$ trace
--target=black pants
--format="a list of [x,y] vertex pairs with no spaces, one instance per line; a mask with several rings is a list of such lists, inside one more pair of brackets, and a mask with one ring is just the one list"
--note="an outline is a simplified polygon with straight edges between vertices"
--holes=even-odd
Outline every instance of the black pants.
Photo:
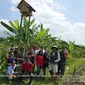
[[35,74],[35,63],[31,63],[34,64],[32,73]]
[[65,64],[58,64],[58,75],[64,75],[65,69]]
[[43,75],[46,75],[46,66],[44,66],[43,69]]
[[30,58],[31,63],[34,64],[33,71],[32,72],[34,75],[35,65],[34,56]]
[[47,64],[43,66],[43,75],[46,75],[46,68],[48,68],[48,65]]
[[[32,83],[33,77],[31,76],[31,72],[28,72],[25,74],[29,75],[30,80],[29,83],[30,85]],[[25,72],[24,69],[23,71],[22,69],[22,76]]]

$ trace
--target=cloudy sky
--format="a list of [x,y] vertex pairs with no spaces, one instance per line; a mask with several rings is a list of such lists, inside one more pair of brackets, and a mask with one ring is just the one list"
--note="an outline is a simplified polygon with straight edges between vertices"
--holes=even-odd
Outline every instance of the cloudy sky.
[[[35,14],[32,16],[36,18],[36,22],[39,23],[43,23],[45,27],[51,28],[50,29],[50,33],[53,35],[51,36],[60,37],[60,35],[62,39],[67,41],[72,40],[70,41],[74,41],[77,43],[75,44],[80,44],[85,45],[85,16],[84,18],[85,14],[85,0],[25,0],[28,2],[35,8],[36,12],[37,13],[33,13]],[[21,0],[1,0],[0,5],[0,21],[4,21],[8,23],[9,20],[13,21],[18,19],[19,21],[20,19],[20,14],[16,7],[17,5],[20,1]],[[4,36],[4,32],[5,28],[0,24],[0,36]]]

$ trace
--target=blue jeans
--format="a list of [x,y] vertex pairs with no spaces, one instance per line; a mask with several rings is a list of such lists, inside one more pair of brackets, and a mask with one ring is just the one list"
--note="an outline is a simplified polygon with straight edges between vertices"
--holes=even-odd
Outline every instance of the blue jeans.
[[37,75],[39,75],[41,70],[41,67],[39,65],[37,68]]

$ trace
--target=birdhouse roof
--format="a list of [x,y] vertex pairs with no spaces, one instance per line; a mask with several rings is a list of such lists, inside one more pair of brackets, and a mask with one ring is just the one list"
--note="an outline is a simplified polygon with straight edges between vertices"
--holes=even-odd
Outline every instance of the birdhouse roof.
[[35,12],[35,9],[29,4],[24,0],[21,0],[21,1],[17,7],[19,9],[23,8],[22,7],[22,4],[26,4],[29,9],[30,6],[30,9],[33,9],[31,10]]

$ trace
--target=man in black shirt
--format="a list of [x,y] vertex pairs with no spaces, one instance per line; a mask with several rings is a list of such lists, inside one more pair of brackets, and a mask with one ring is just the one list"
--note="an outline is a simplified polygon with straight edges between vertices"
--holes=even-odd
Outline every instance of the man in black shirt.
[[66,49],[64,46],[61,51],[58,53],[60,53],[60,57],[61,59],[58,63],[58,75],[64,75],[65,68],[66,60],[66,51],[65,53]]

